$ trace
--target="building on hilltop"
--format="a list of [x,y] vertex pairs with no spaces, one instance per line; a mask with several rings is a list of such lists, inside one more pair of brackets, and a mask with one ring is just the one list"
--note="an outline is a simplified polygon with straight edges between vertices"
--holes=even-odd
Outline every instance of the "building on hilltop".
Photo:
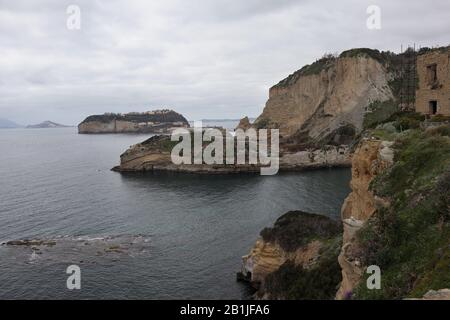
[[422,54],[417,57],[418,86],[416,90],[416,111],[428,115],[442,114],[443,115],[450,116],[450,47],[434,49]]

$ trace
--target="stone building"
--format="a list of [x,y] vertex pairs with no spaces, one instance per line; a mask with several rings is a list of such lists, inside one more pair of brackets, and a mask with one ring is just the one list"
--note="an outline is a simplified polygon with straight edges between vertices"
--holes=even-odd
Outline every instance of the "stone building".
[[419,83],[416,92],[416,111],[428,115],[440,114],[450,116],[450,47],[445,48],[435,49],[426,53],[420,54],[417,58],[417,71]]

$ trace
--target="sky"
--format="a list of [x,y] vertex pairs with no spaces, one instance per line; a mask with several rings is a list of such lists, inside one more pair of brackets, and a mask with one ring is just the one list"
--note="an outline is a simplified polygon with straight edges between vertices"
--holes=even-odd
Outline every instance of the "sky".
[[[0,0],[0,118],[7,118],[24,125],[49,120],[72,125],[79,123],[88,115],[109,112],[126,112],[170,108],[185,115],[189,120],[204,119],[236,119],[245,116],[255,117],[261,113],[268,97],[269,88],[304,65],[315,61],[326,53],[338,53],[349,48],[366,47],[399,52],[402,45],[433,46],[448,45],[450,0],[425,1],[421,0],[373,1],[359,0],[244,0],[70,0]],[[374,12],[366,13],[369,5],[376,5],[380,10],[379,29],[367,28],[367,21]],[[79,10],[79,17],[72,11],[67,11],[70,5],[76,5]]]

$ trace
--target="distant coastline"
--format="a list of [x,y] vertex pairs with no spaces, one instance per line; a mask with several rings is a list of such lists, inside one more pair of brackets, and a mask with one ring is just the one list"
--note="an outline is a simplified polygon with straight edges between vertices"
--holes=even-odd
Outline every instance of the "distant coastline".
[[71,127],[73,126],[65,125],[61,124],[47,120],[48,121],[44,121],[38,124],[31,125],[27,125],[26,128],[29,129],[48,128],[64,128]]
[[4,129],[19,128],[24,127],[16,123],[15,122],[8,119],[2,118],[0,118],[0,129]]

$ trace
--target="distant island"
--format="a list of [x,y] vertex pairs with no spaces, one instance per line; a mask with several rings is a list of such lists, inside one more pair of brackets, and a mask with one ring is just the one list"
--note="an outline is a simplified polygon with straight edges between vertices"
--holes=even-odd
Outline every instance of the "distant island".
[[157,110],[144,112],[140,113],[136,112],[132,112],[124,114],[118,113],[106,113],[102,115],[92,115],[88,117],[78,125],[78,133],[83,134],[114,133],[168,133],[172,128],[189,127],[189,123],[185,117],[175,111],[167,109]]
[[10,120],[2,118],[0,118],[0,128],[17,128],[21,127],[20,125]]
[[[213,122],[238,122],[242,119],[238,118],[240,119],[203,119],[200,121]],[[252,122],[256,120],[256,118],[250,118],[252,117],[248,118],[250,122],[251,121]]]
[[59,128],[70,127],[70,126],[59,124],[48,120],[41,123],[33,125],[29,125],[25,127],[28,128],[33,129],[40,128]]

